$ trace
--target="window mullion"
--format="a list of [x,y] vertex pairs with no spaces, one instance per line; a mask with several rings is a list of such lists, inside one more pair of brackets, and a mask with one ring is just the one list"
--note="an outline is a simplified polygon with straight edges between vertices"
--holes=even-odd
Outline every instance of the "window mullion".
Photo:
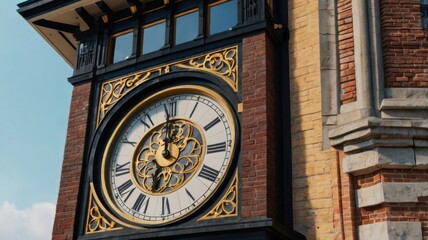
[[130,57],[130,58],[134,58],[136,57],[138,53],[139,37],[139,23],[138,16],[133,22],[132,24],[133,28],[133,40],[132,45],[133,43],[132,49],[132,53]]
[[165,18],[165,25],[166,23],[165,32],[165,47],[163,48],[168,48],[172,46],[172,32],[174,27],[173,24],[173,10],[172,12],[173,5],[171,2],[170,4],[166,6],[165,13],[166,11]]
[[142,55],[142,51],[143,45],[144,44],[142,40],[143,38],[143,29],[142,27],[145,19],[144,18],[145,15],[144,14],[140,14],[140,16],[138,16],[138,23],[136,27],[136,36],[137,38],[133,40],[136,42],[136,53],[137,57],[141,55]]
[[205,18],[206,14],[205,15],[206,4],[206,0],[200,0],[198,4],[199,14],[199,18],[198,35],[197,39],[199,39],[204,38],[205,34],[205,26],[206,26],[205,22]]

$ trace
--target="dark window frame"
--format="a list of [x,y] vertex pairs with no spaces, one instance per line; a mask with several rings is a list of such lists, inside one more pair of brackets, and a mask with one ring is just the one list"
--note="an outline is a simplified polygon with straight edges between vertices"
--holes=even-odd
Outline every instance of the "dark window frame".
[[424,0],[421,0],[420,3],[421,20],[421,26],[424,28],[428,28],[428,1]]
[[[213,35],[217,37],[223,35],[227,35],[229,31],[224,31],[210,35],[209,30],[209,7],[224,3],[231,0],[188,0],[184,1],[175,1],[166,6],[159,7],[148,9],[137,15],[130,15],[104,25],[105,32],[104,37],[106,37],[103,56],[98,65],[98,68],[106,66],[104,64],[111,66],[127,61],[125,60],[113,63],[114,44],[112,44],[111,38],[119,33],[132,29],[134,31],[133,50],[132,56],[128,60],[137,58],[137,61],[147,60],[153,57],[174,51],[174,49],[179,50],[191,47],[192,43],[201,40],[205,41]],[[165,42],[164,47],[156,51],[143,54],[143,30],[146,25],[160,21],[165,21]],[[176,23],[176,18],[194,12],[199,12],[198,25],[198,36],[192,41],[184,42],[179,44],[175,44]],[[242,5],[241,0],[237,0],[237,25],[233,28],[241,26],[243,22],[241,18],[242,14]]]
[[[124,61],[128,60],[126,59],[121,60],[114,62],[114,61],[116,46],[116,39],[121,36],[123,36],[127,34],[132,33],[132,37],[133,36],[135,35],[134,30],[133,28],[128,28],[128,29],[117,32],[113,34],[109,35],[108,43],[108,47],[107,54],[106,53],[107,61],[105,61],[109,64],[115,64]],[[131,55],[128,57],[131,58],[133,54],[133,50],[131,48]],[[133,45],[134,43],[134,39],[132,43]]]
[[[235,1],[233,0],[219,0],[215,1],[212,1],[209,3],[208,4],[206,12],[206,27],[205,25],[206,33],[207,37],[218,34],[223,34],[221,33],[227,32],[227,30],[219,32],[213,33],[212,35],[211,30],[211,8],[228,2]],[[237,23],[236,25],[231,28],[234,28],[240,24],[239,15],[239,0],[235,0],[237,5],[236,19]]]
[[177,19],[184,16],[195,13],[199,14],[199,8],[195,8],[188,10],[174,14],[173,19],[173,25],[174,27],[172,36],[173,38],[172,44],[175,46],[187,43],[192,41],[198,38],[199,36],[199,27],[201,23],[199,21],[200,21],[198,17],[198,22],[197,30],[198,32],[195,38],[191,40],[178,43],[175,41],[177,40],[176,37],[178,29],[177,28]]
[[160,47],[157,51],[165,47],[167,41],[166,40],[166,35],[167,21],[164,17],[164,19],[157,20],[146,24],[143,24],[140,28],[140,32],[139,39],[140,45],[139,54],[140,56],[152,53],[154,51],[145,53],[143,52],[144,48],[144,30],[151,27],[164,23],[165,23],[164,42],[161,48]]

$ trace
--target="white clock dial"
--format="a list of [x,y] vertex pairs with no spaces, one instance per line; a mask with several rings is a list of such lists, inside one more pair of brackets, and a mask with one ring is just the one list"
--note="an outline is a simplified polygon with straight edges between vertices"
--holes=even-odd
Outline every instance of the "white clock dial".
[[165,224],[182,218],[193,212],[209,199],[222,182],[231,164],[235,142],[235,121],[227,103],[217,94],[209,89],[193,86],[183,86],[165,90],[143,101],[130,111],[116,129],[108,144],[103,161],[103,187],[114,209],[123,217],[134,222],[147,225]]

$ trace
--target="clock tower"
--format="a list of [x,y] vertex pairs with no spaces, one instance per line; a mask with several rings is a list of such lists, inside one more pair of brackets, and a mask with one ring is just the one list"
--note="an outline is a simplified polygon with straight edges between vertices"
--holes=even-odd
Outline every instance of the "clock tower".
[[19,12],[74,69],[73,75],[68,80],[74,87],[71,103],[69,121],[55,221],[52,239],[304,239],[303,235],[292,230],[291,165],[289,109],[288,57],[287,42],[287,3],[283,1],[265,0],[81,0],[30,0],[19,4]]
[[74,86],[53,235],[54,239],[301,239],[427,239],[428,232],[428,0],[420,0],[166,0],[29,0],[18,5],[20,15],[75,69],[68,81]]

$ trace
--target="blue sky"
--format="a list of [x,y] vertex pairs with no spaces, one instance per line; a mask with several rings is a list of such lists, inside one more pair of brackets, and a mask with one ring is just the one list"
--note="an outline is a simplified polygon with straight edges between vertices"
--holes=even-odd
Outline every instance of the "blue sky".
[[[16,11],[17,5],[21,0],[0,1],[0,85],[0,178],[0,239],[28,239],[26,234],[32,234],[32,239],[47,239],[44,231],[51,232],[51,222],[46,222],[47,226],[41,226],[31,229],[41,222],[36,218],[52,218],[58,191],[72,86],[66,80],[72,75],[72,69],[38,34]],[[13,217],[22,221],[29,221],[34,218],[33,226],[26,229],[27,233],[21,231],[15,233],[13,228],[6,229]],[[6,225],[1,222],[10,221]]]

